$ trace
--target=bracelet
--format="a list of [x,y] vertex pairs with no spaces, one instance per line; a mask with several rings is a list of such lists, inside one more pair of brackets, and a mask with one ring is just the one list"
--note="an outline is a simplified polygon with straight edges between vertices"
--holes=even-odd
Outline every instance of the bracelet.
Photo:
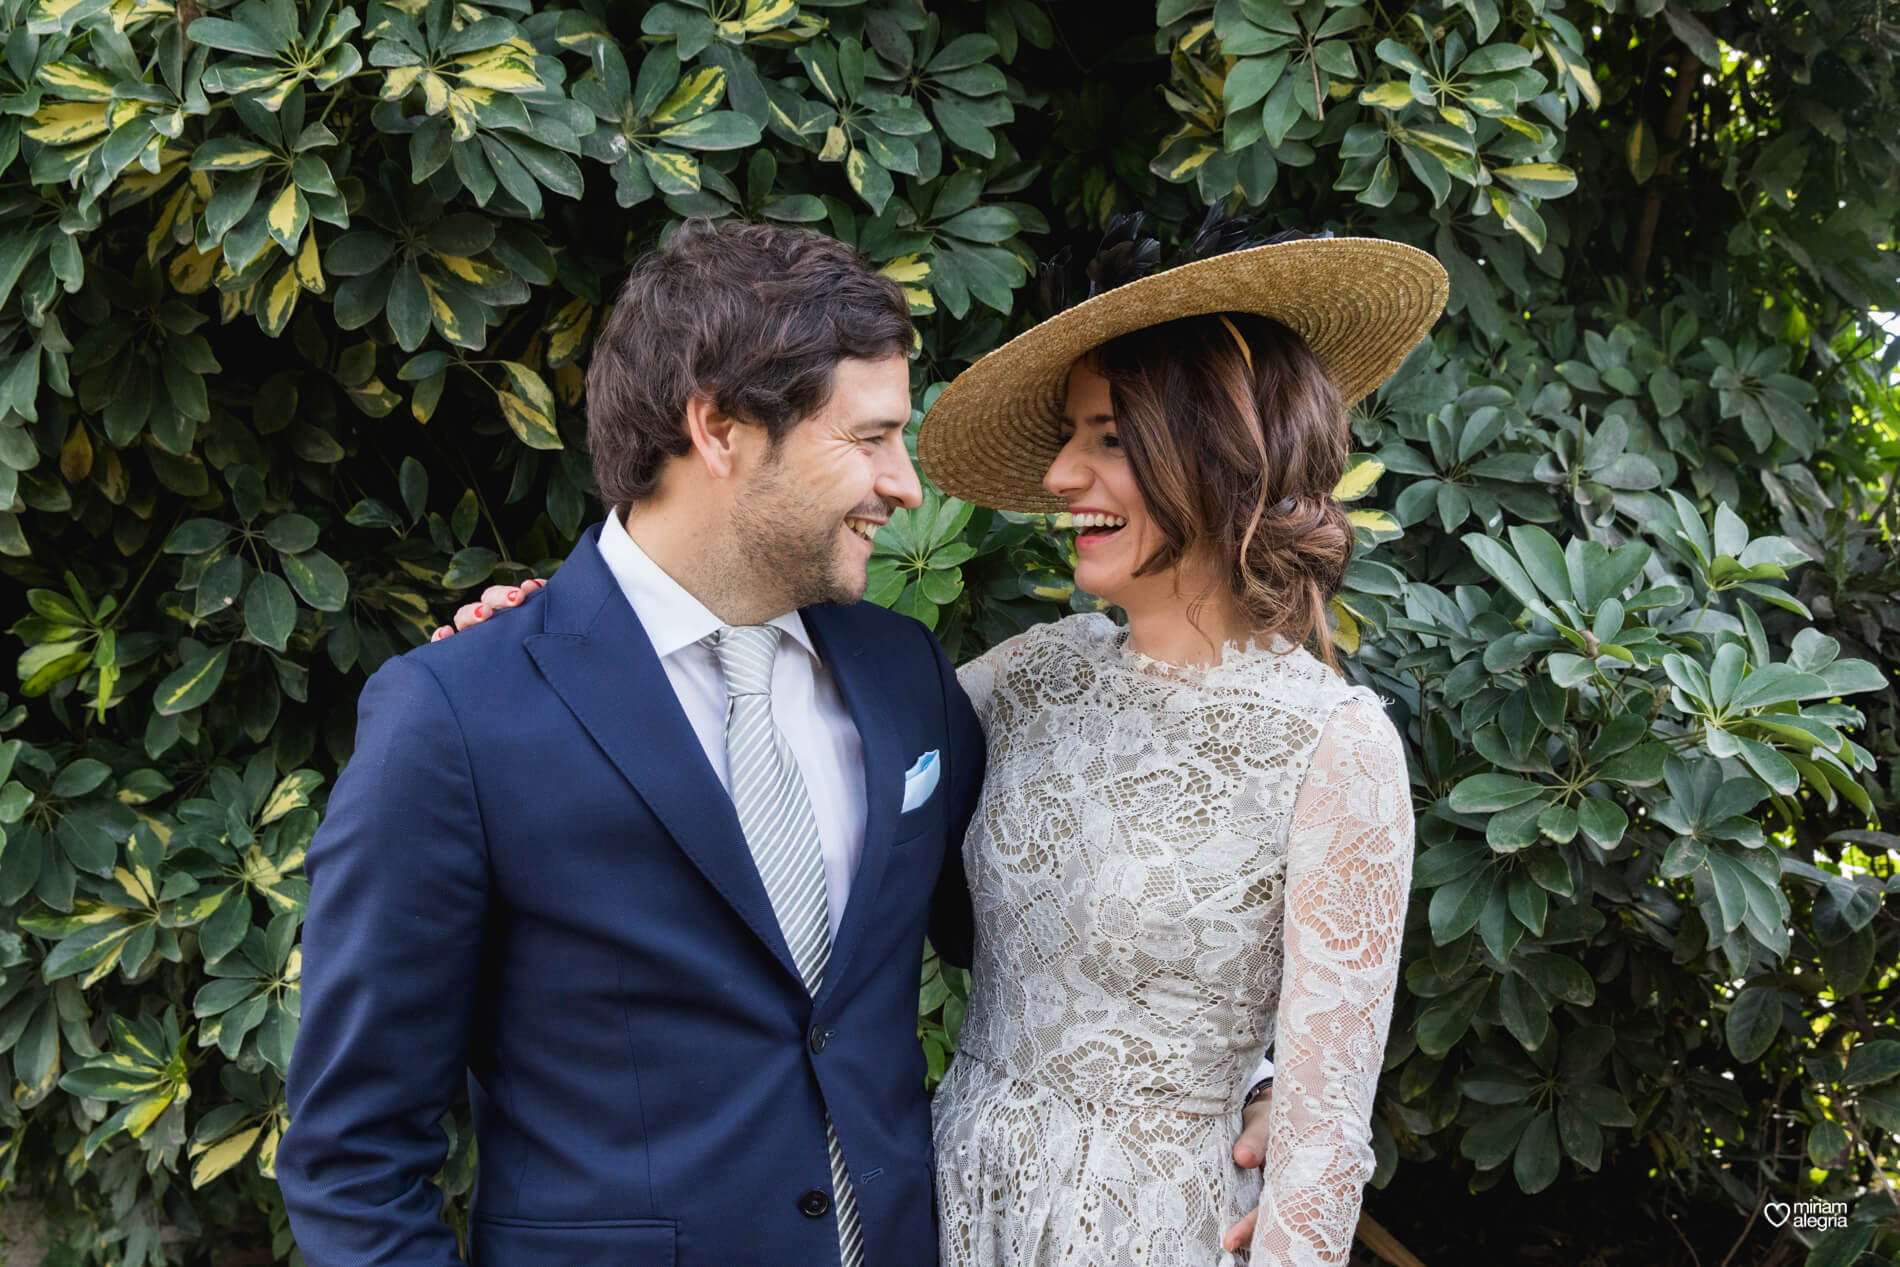
[[1252,1104],[1257,1098],[1271,1090],[1274,1076],[1270,1075],[1257,1082],[1248,1090],[1243,1099],[1242,1104],[1243,1110]]

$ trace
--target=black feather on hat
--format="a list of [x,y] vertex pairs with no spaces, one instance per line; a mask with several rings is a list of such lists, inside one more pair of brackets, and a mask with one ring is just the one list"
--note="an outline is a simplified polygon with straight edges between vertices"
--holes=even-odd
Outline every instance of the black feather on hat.
[[1111,218],[1099,248],[1085,269],[1089,285],[1086,297],[1090,298],[1154,272],[1160,260],[1160,243],[1156,238],[1141,236],[1142,213],[1136,212]]
[[1074,295],[1075,283],[1072,247],[1064,246],[1039,266],[1035,296],[1040,316],[1046,319],[1078,302]]
[[1249,218],[1227,215],[1218,204],[1208,208],[1199,228],[1170,261],[1170,267],[1261,244],[1255,235],[1255,226]]
[[[1112,217],[1092,257],[1079,266],[1072,248],[1066,245],[1040,266],[1035,294],[1037,307],[1045,319],[1093,297],[1162,270],[1160,240],[1142,234],[1143,214],[1135,212]],[[1262,238],[1253,219],[1228,214],[1218,205],[1208,208],[1198,229],[1167,262],[1166,269],[1252,247],[1314,237],[1331,237],[1330,232],[1314,235],[1298,230],[1283,230]]]

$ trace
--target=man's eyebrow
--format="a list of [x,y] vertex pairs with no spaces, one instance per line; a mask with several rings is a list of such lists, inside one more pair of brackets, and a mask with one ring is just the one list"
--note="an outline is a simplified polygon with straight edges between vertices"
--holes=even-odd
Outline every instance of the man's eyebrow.
[[858,424],[859,429],[874,429],[882,431],[888,431],[906,428],[909,424],[909,418],[900,420],[890,419],[874,419],[865,421]]

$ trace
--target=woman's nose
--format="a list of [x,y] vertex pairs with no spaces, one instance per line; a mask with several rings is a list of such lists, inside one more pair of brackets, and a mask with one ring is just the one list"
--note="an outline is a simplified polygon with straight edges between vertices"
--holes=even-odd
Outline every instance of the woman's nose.
[[1074,439],[1072,436],[1061,448],[1051,463],[1042,482],[1044,487],[1055,496],[1067,498],[1084,488],[1087,482],[1085,465],[1078,460],[1074,450]]

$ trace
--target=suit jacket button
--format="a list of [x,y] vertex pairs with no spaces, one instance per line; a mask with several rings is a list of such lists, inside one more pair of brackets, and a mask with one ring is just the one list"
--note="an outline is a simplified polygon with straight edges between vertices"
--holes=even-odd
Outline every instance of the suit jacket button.
[[821,1025],[814,1025],[810,1031],[808,1038],[808,1045],[813,1054],[823,1053],[830,1033]]
[[821,1190],[811,1190],[798,1199],[798,1208],[803,1215],[810,1218],[821,1218],[830,1210],[831,1200],[828,1194]]

